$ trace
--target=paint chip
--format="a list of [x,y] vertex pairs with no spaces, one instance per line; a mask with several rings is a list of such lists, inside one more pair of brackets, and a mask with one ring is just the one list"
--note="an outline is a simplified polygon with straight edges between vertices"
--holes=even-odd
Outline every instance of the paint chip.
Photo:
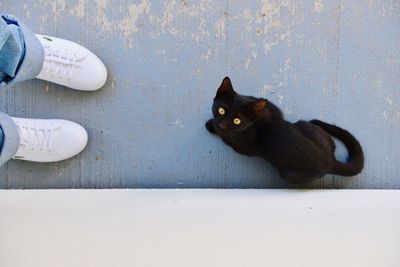
[[321,0],[315,0],[314,5],[314,11],[317,12],[322,12],[324,8],[323,3],[323,1]]

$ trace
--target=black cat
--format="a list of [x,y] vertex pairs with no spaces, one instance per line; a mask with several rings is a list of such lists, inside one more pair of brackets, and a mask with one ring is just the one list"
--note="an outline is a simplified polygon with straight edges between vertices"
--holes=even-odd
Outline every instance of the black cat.
[[[269,101],[265,99],[237,94],[233,89],[230,79],[226,76],[218,89],[212,108],[214,119],[207,120],[206,127],[211,133],[218,134],[226,144],[230,146],[237,152],[245,155],[262,157],[278,169],[280,176],[285,180],[295,183],[303,183],[317,179],[328,173],[346,176],[353,176],[361,172],[364,160],[363,151],[358,141],[347,131],[336,126],[318,120],[306,121],[300,121],[293,123],[285,121],[282,113],[279,108]],[[347,148],[349,156],[346,164],[336,160],[334,155],[335,147],[334,142],[330,134],[343,142]]]

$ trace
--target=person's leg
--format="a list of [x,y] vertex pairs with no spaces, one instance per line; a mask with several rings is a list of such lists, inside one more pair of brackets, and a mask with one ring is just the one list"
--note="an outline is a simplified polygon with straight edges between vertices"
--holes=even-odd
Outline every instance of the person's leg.
[[48,81],[74,89],[86,91],[91,91],[99,89],[106,83],[107,77],[107,71],[105,66],[101,60],[94,54],[83,46],[68,40],[37,34],[37,36],[43,47],[45,52],[45,58],[42,70],[36,78]]
[[[73,42],[53,37],[33,34],[29,29],[14,17],[10,15],[0,15],[0,88],[30,79],[37,78],[56,83],[78,90],[97,90],[105,84],[107,77],[107,71],[101,60],[87,49]],[[73,122],[64,120],[46,120],[22,118],[14,118],[0,112],[0,166],[12,158],[40,162],[52,162],[67,159],[81,152],[87,144],[87,133],[83,127]]]
[[0,18],[0,88],[5,86],[12,85],[18,82],[36,78],[66,86],[73,89],[88,91],[96,90],[102,87],[105,83],[107,79],[107,71],[105,66],[101,60],[94,54],[84,47],[76,43],[66,40],[49,36],[34,34],[23,24],[13,16],[9,15],[2,15]]
[[72,121],[56,119],[37,119],[21,118],[11,117],[17,127],[20,141],[18,149],[12,158],[16,159],[39,162],[54,162],[64,160],[74,156],[81,152],[85,147],[87,143],[88,137],[86,130],[80,125]]
[[20,142],[20,137],[17,125],[11,117],[4,113],[0,112],[0,122],[2,141],[2,146],[0,149],[0,166],[15,156],[19,148]]
[[4,136],[2,128],[0,126],[0,154],[1,152],[1,148],[2,150],[4,140]]
[[54,162],[64,160],[74,156],[81,152],[86,146],[88,138],[86,130],[81,126],[74,122],[66,120],[50,119],[37,119],[19,118],[11,117],[4,113],[0,113],[0,166],[11,159],[17,159],[38,162]]
[[23,24],[17,20],[14,16],[8,15],[1,15],[0,18],[0,88],[6,86],[13,85],[13,84],[35,78],[41,72],[44,59],[44,50],[41,44],[35,35]]
[[6,81],[15,76],[18,67],[23,58],[25,52],[25,48],[23,36],[20,27],[14,24],[2,17],[0,17],[0,81]]

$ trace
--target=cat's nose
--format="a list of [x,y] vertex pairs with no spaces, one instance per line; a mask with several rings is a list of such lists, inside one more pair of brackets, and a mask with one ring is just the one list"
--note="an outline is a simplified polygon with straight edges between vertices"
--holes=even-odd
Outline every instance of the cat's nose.
[[226,128],[227,128],[225,124],[221,123],[218,124],[218,125],[221,129],[226,130]]

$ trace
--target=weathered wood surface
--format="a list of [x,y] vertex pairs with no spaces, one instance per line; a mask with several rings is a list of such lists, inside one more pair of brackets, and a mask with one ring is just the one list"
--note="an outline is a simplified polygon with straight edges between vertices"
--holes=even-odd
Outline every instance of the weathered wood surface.
[[316,0],[304,1],[275,0],[261,1],[176,1],[47,0],[33,1],[1,0],[0,12],[13,14],[24,20],[33,31],[76,41],[89,48],[103,59],[109,70],[109,79],[105,88],[93,93],[82,93],[37,80],[27,82],[0,91],[0,109],[10,115],[37,118],[61,118],[73,120],[83,125],[88,131],[90,140],[87,149],[77,157],[60,163],[46,164],[12,161],[0,169],[0,188],[98,188],[121,187],[235,187],[278,188],[293,187],[278,178],[276,171],[261,160],[238,155],[205,130],[203,124],[211,115],[210,107],[217,87],[224,76],[229,74],[239,92],[266,97],[280,106],[289,120],[318,118],[335,123],[353,132],[363,145],[366,156],[365,170],[358,177],[346,178],[330,175],[304,187],[315,188],[400,188],[400,105],[400,2],[383,0],[331,1]]

